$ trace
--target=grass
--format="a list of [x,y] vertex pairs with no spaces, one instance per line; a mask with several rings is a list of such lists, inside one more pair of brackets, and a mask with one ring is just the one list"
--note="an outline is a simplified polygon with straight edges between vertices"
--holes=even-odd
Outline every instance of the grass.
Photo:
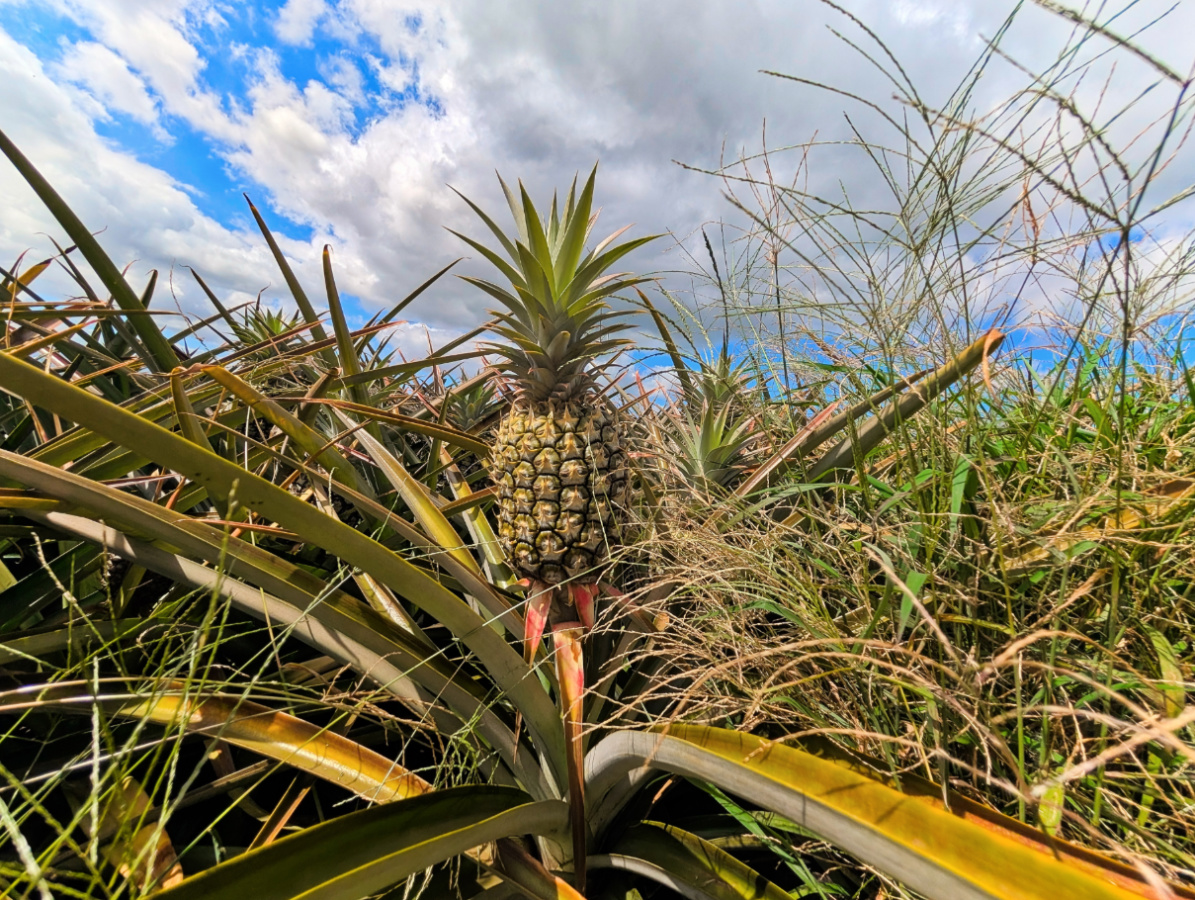
[[[817,160],[828,142],[764,151],[716,171],[744,222],[708,259],[705,318],[684,317],[682,308],[704,307],[700,291],[676,307],[675,329],[734,328],[742,345],[771,348],[754,356],[755,381],[738,421],[753,423],[758,440],[742,461],[748,469],[805,423],[806,412],[791,423],[791,396],[810,412],[838,401],[856,402],[993,325],[1013,336],[961,391],[899,427],[889,442],[833,479],[808,479],[799,468],[729,520],[683,502],[664,506],[663,542],[651,544],[653,573],[677,586],[682,610],[654,649],[677,662],[656,684],[660,709],[788,739],[818,736],[882,762],[884,769],[952,785],[1046,831],[1141,862],[1152,859],[1179,881],[1195,880],[1194,720],[1189,706],[1195,613],[1195,394],[1187,321],[1192,297],[1191,232],[1176,234],[1172,222],[1187,219],[1187,189],[1166,194],[1161,173],[1186,159],[1190,82],[1132,46],[1155,94],[1150,114],[1140,92],[1117,108],[1103,29],[1078,30],[1050,66],[1001,103],[977,107],[990,69],[1008,61],[999,44],[1014,15],[942,107],[930,107],[877,36],[859,23],[861,56],[887,73],[896,89],[896,104],[845,97],[879,124],[867,131],[849,110],[851,136],[844,149],[875,164],[868,209],[818,177]],[[659,460],[688,492],[689,455]],[[1085,92],[1079,86],[1103,77],[1102,90]],[[790,843],[771,835],[778,853]]]
[[[1195,595],[1195,417],[1185,380],[1153,371],[1134,381],[1126,418],[1100,428],[1087,411],[1100,408],[1101,392],[1090,367],[1070,364],[1050,396],[1015,368],[993,373],[1002,388],[982,418],[967,418],[965,395],[918,419],[909,446],[878,453],[863,466],[863,476],[802,493],[795,523],[779,527],[767,516],[743,518],[726,528],[677,511],[655,564],[678,585],[684,612],[654,650],[676,660],[673,675],[655,686],[680,715],[789,738],[819,735],[904,772],[956,787],[1030,823],[1091,846],[1166,862],[1172,875],[1190,878],[1193,869],[1192,723],[1187,698]],[[1135,449],[1130,459],[1116,452],[1118,436]]]

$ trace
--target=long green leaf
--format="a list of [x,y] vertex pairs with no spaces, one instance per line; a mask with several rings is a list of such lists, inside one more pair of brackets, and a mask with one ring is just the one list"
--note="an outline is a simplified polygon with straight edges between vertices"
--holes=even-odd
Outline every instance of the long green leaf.
[[358,566],[437,619],[473,651],[502,691],[518,706],[553,769],[559,785],[565,781],[563,737],[553,705],[546,691],[525,665],[520,654],[489,627],[469,605],[423,571],[369,537],[328,516],[279,487],[123,409],[105,401],[9,355],[0,352],[0,383],[6,391],[29,399],[71,421],[86,426],[123,446],[134,447],[156,462],[209,489],[221,489],[232,493],[240,504],[275,521],[354,566]]
[[[873,769],[738,732],[700,726],[671,725],[648,732],[621,731],[600,742],[587,758],[587,793],[598,805],[597,828],[606,825],[636,782],[633,773],[647,766],[711,782],[729,793],[776,812],[925,895],[943,900],[1113,900],[1156,895],[1135,870],[1081,848],[1048,838],[1026,826],[958,796],[952,796],[950,810],[943,805],[941,788],[905,778],[902,790],[876,776]],[[1188,898],[1195,895],[1175,885],[1174,893]]]
[[593,857],[590,865],[595,868],[615,868],[633,872],[668,886],[690,900],[791,900],[790,895],[727,852],[695,835],[672,826],[647,822],[633,827],[620,837],[610,853]]
[[664,343],[667,352],[673,364],[673,370],[681,383],[683,395],[689,404],[695,406],[699,401],[699,395],[693,383],[691,374],[674,340],[662,314],[655,307],[644,292],[636,287],[636,292],[651,316]]
[[339,353],[340,367],[345,376],[351,377],[361,373],[361,367],[340,299],[331,263],[331,246],[326,244],[323,249],[322,256],[323,273],[336,342]]
[[[253,216],[294,298],[305,321],[312,325],[312,333],[317,341],[325,341],[328,337],[313,306],[260,213],[248,196],[244,195]],[[331,367],[336,367],[336,356],[329,348],[320,353],[325,363]]]
[[382,368],[370,369],[352,378],[342,378],[338,384],[348,386],[386,379],[402,378],[436,365],[446,365],[478,358],[482,351],[471,351],[457,354],[431,355],[423,359]]
[[286,410],[279,404],[261,393],[235,374],[220,366],[204,366],[203,371],[254,411],[261,415],[284,432],[306,453],[326,469],[333,477],[372,499],[372,491],[344,456],[324,437]]
[[17,660],[29,660],[69,649],[73,653],[88,651],[95,643],[115,640],[135,634],[155,624],[153,620],[141,619],[123,619],[97,622],[85,628],[74,626],[22,634],[18,637],[6,638],[0,642],[0,665],[6,665]]
[[146,695],[113,693],[95,694],[90,687],[76,684],[31,685],[0,694],[0,710],[8,712],[51,705],[100,707],[112,715],[147,720],[167,728],[182,727],[188,731],[224,741],[307,772],[373,802],[385,803],[429,793],[433,787],[425,780],[382,755],[335,732],[314,725],[295,716],[232,695],[190,693],[180,686]]
[[382,324],[390,322],[404,309],[459,262],[463,258],[458,258],[438,271],[422,283],[401,300],[377,321]]
[[[8,454],[0,455],[0,473],[20,479],[95,512],[104,522],[60,512],[25,511],[25,515],[183,584],[221,594],[246,613],[292,631],[296,637],[375,681],[383,688],[418,709],[427,709],[427,698],[441,698],[454,712],[458,722],[476,722],[477,729],[503,757],[523,786],[539,798],[553,795],[532,754],[517,747],[514,736],[484,695],[461,683],[452,664],[428,654],[425,646],[350,597],[328,587],[309,573],[258,548],[142,499]],[[252,587],[228,575],[122,533],[111,526],[131,527],[134,532],[153,533],[167,546],[179,548],[248,581]],[[433,720],[447,731],[458,730],[433,703],[429,711]],[[424,687],[426,695],[410,685],[410,681]]]
[[962,377],[979,365],[987,354],[995,351],[1005,339],[1003,333],[993,330],[971,344],[952,360],[935,371],[922,382],[908,389],[907,393],[889,409],[866,423],[853,438],[848,438],[827,453],[808,473],[809,482],[816,481],[824,474],[834,469],[849,466],[852,460],[862,458],[883,440],[898,423],[909,419]]
[[365,432],[361,432],[357,435],[362,446],[414,514],[421,527],[441,547],[476,575],[481,576],[482,572],[476,561],[455,529],[424,488],[381,443]]
[[378,806],[328,821],[211,868],[154,897],[166,900],[341,900],[372,895],[420,871],[477,847],[503,838],[529,833],[554,836],[566,828],[567,809],[561,801],[530,802],[523,792],[499,787],[464,787],[435,792],[400,802]]
[[420,434],[474,453],[484,460],[490,454],[490,448],[488,444],[472,435],[450,426],[423,420],[370,406],[344,401],[315,398],[308,398],[303,402],[324,404],[340,410],[354,413],[378,422],[385,422],[396,425],[402,430]]
[[[37,194],[84,256],[122,310],[130,312],[144,312],[145,306],[129,285],[121,272],[91,233],[44,177],[22,153],[4,132],[0,129],[0,148]],[[129,317],[132,327],[147,350],[147,361],[156,372],[167,372],[180,364],[179,358],[151,316],[134,315]]]

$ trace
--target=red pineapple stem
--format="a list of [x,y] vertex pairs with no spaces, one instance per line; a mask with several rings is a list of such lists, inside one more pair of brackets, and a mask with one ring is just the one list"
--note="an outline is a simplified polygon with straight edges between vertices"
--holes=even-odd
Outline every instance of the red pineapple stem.
[[584,892],[586,877],[586,820],[583,775],[582,716],[584,684],[584,670],[581,640],[584,632],[580,622],[569,622],[555,626],[553,632],[561,709],[566,745],[566,756],[574,863],[574,885],[579,892]]

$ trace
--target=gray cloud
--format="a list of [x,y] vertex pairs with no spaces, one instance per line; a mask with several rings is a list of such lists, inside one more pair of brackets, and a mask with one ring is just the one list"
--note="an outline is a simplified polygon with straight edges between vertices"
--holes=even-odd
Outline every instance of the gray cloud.
[[[260,54],[245,108],[231,108],[202,84],[203,62],[191,39],[194,22],[220,14],[218,4],[197,0],[122,11],[106,0],[63,0],[58,6],[82,22],[153,92],[152,102],[211,137],[235,171],[262,187],[273,209],[314,228],[312,240],[286,244],[307,284],[318,286],[318,250],[326,240],[334,244],[343,290],[357,294],[370,309],[389,304],[463,250],[444,226],[479,233],[479,225],[446,185],[450,183],[498,214],[505,208],[492,171],[525,180],[535,197],[545,197],[600,158],[599,196],[606,230],[634,221],[640,233],[671,231],[682,237],[730,211],[719,179],[680,168],[673,160],[709,168],[760,148],[763,121],[773,149],[818,138],[830,142],[851,137],[844,111],[872,138],[892,137],[878,116],[836,94],[759,73],[766,68],[826,83],[901,111],[884,76],[830,32],[832,26],[859,42],[867,39],[849,19],[815,0],[692,4],[676,0],[640,4],[455,1],[427,6],[383,0],[342,0],[338,5],[291,0],[275,19],[279,36],[302,44],[316,26],[374,39],[390,57],[373,61],[384,84],[411,85],[417,63],[421,86],[442,102],[442,115],[416,103],[393,108],[356,134],[348,127],[355,82],[336,59],[325,61],[326,83],[291,84],[274,66],[269,52]],[[253,292],[278,280],[253,233],[222,226],[199,214],[173,179],[146,171],[112,147],[93,155],[76,135],[90,132],[88,104],[112,99],[45,82],[48,73],[26,59],[13,76],[37,81],[61,117],[13,116],[14,91],[0,101],[2,119],[78,206],[89,225],[109,228],[105,238],[121,261],[138,258],[144,268],[180,263],[204,269],[223,291]],[[943,102],[1012,8],[1013,3],[856,0],[846,5],[884,40],[931,105]],[[816,191],[836,195],[843,185],[858,205],[886,202],[875,168],[858,151],[827,145],[810,160],[809,183]],[[1004,46],[1031,68],[1045,66],[1071,29],[1065,22],[1029,7],[1014,26]],[[412,312],[432,327],[457,330],[480,322],[485,300],[453,280],[435,289]],[[1141,41],[1181,71],[1190,68],[1195,14],[1188,3]],[[1105,89],[1105,108],[1133,97],[1146,67],[1122,59],[1119,81],[1075,86],[1087,101]],[[23,194],[18,213],[0,234],[0,251],[13,252],[33,239],[29,226],[52,227]],[[1026,81],[1012,66],[997,63],[973,100],[979,112]],[[684,257],[663,240],[629,260],[643,272],[684,267]],[[1143,3],[1117,29],[1130,33],[1164,7]],[[1119,127],[1125,135],[1142,126],[1160,107],[1145,102]],[[95,181],[73,177],[82,155],[106,160]],[[1191,170],[1177,163],[1163,176],[1176,188]],[[777,173],[791,173],[799,157],[778,153]],[[185,307],[202,309],[197,290],[181,287]],[[406,22],[418,13],[424,24],[414,32]]]

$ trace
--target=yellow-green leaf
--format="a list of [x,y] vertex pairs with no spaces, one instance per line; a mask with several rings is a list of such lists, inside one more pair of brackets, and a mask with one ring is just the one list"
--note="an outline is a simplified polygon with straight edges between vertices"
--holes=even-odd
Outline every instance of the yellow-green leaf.
[[727,852],[695,835],[672,826],[653,822],[646,822],[632,827],[618,840],[610,854],[595,856],[590,864],[595,868],[616,868],[642,875],[669,887],[686,897],[699,896],[708,900],[791,900],[790,895]]
[[943,805],[941,788],[905,776],[900,789],[878,776],[872,768],[729,730],[699,726],[671,725],[645,732],[621,731],[604,739],[587,758],[587,794],[596,811],[595,829],[605,828],[635,782],[628,776],[645,765],[710,782],[731,794],[778,813],[924,895],[942,900],[1120,900],[1155,895],[1135,869],[1059,841],[954,794],[949,809]]
[[567,809],[561,801],[531,802],[521,791],[497,787],[465,787],[436,792],[336,818],[225,862],[184,881],[179,887],[152,896],[168,900],[330,900],[373,895],[428,867],[499,839],[529,833],[553,836],[566,828]]

